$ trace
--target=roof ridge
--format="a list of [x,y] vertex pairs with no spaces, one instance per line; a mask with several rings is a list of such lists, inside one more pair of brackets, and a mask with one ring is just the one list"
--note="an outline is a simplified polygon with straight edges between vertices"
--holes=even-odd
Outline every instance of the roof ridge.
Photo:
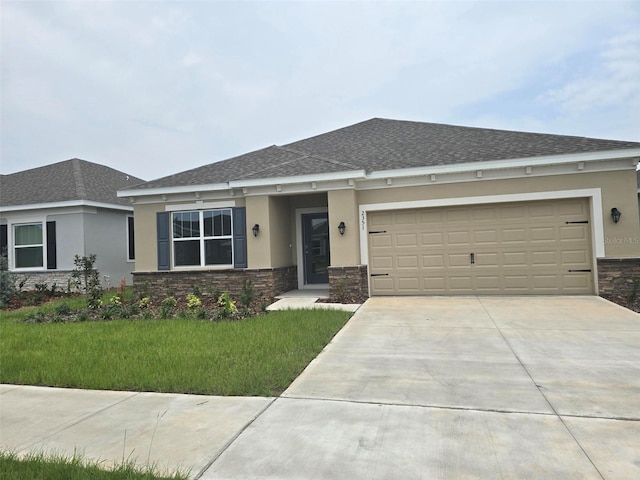
[[313,158],[328,162],[332,164],[337,165],[358,169],[362,168],[356,165],[344,162],[341,162],[325,156],[313,153],[309,153],[291,148],[292,147],[275,146],[276,148],[302,155],[306,158]]
[[80,161],[81,160],[77,158],[72,158],[71,163],[75,186],[77,196],[81,199],[86,199],[87,195],[85,186],[84,182],[84,178]]

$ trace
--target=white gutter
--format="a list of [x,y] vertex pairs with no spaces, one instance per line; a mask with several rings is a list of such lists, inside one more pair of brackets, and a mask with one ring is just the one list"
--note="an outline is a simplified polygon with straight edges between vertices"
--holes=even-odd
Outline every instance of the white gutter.
[[[586,162],[640,157],[640,148],[634,149],[558,155],[539,157],[516,158],[512,159],[467,163],[455,165],[447,165],[376,171],[369,174],[366,179],[393,178],[411,176],[420,176],[434,174],[449,174],[483,170],[532,167],[579,162]],[[638,164],[638,159],[634,159],[634,164]]]
[[67,201],[44,203],[23,205],[5,206],[0,206],[0,212],[7,212],[42,209],[74,207],[91,207],[125,211],[132,212],[133,210],[133,206],[128,206],[106,203],[83,200],[70,200],[72,201]]

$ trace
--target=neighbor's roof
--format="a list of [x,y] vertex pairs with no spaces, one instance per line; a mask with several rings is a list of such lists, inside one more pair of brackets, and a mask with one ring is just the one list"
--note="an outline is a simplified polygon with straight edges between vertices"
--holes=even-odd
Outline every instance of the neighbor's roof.
[[357,124],[282,146],[274,146],[151,181],[138,186],[130,190],[226,183],[230,181],[260,179],[363,170],[367,172],[461,164],[479,162],[626,149],[640,148],[640,143],[569,136],[521,132],[375,118]]
[[87,201],[101,203],[121,205],[131,205],[127,199],[118,198],[116,193],[118,189],[128,188],[145,181],[105,166],[75,158],[53,164],[0,176],[0,206],[14,206],[73,201]]

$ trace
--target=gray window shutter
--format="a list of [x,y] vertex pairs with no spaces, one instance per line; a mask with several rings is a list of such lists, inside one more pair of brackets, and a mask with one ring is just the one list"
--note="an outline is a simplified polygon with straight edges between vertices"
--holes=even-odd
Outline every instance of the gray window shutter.
[[51,270],[55,270],[57,267],[56,235],[56,221],[47,221],[46,224],[46,233],[47,255],[47,269]]
[[247,268],[247,247],[246,224],[246,211],[245,207],[233,207],[233,241],[234,263],[234,268]]
[[157,240],[158,262],[158,270],[170,270],[170,212],[157,212]]

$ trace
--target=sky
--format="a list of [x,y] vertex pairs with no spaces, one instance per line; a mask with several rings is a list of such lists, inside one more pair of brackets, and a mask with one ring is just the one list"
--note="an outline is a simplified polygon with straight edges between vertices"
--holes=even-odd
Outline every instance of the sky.
[[502,129],[640,141],[640,1],[630,1],[301,1],[54,1],[2,0],[0,14],[0,108],[0,170],[3,175],[76,157],[98,163],[150,180],[273,145],[286,144],[376,117]]

